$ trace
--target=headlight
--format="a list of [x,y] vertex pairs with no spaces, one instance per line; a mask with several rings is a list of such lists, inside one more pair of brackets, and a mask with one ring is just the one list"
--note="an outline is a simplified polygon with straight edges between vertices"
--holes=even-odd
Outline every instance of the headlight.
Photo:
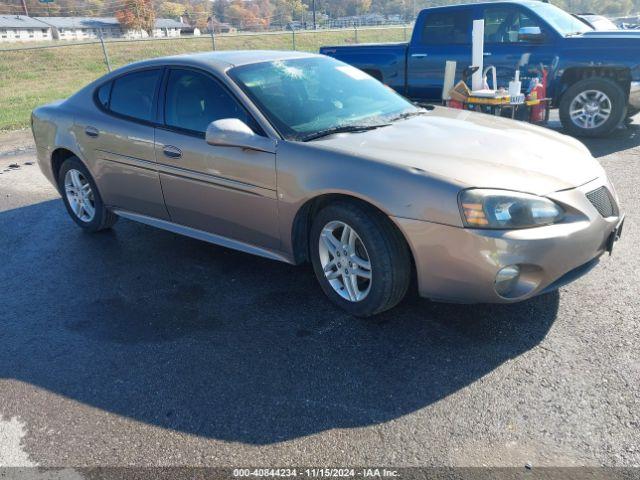
[[460,198],[461,211],[464,224],[469,227],[491,229],[512,229],[533,227],[555,223],[563,218],[564,210],[554,202],[546,198],[523,193],[504,190],[476,189],[461,191]]

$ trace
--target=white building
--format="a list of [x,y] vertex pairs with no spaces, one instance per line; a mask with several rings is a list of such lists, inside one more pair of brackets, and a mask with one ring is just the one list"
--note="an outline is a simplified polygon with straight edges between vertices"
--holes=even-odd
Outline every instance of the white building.
[[52,38],[56,40],[75,40],[94,39],[99,37],[99,32],[102,31],[103,38],[118,38],[122,37],[122,30],[119,23],[115,18],[105,17],[36,17],[36,19],[51,26],[52,32]]
[[[130,39],[150,37],[146,31],[131,29],[123,29],[118,20],[114,17],[36,17],[36,19],[51,26],[52,35],[53,39],[60,40],[82,40],[99,38],[101,32],[104,39],[114,38],[125,38]],[[157,19],[155,23],[155,27],[152,33],[153,37],[179,37],[181,33],[181,29],[187,27],[183,24],[173,19]]]
[[200,30],[196,28],[189,27],[188,25],[172,19],[156,19],[155,26],[153,33],[153,37],[178,37],[181,35],[182,29],[186,29],[193,30],[192,34],[195,36],[200,36]]
[[11,42],[44,41],[52,39],[52,30],[50,26],[36,19],[30,17],[19,15],[0,15],[0,43],[7,42]]

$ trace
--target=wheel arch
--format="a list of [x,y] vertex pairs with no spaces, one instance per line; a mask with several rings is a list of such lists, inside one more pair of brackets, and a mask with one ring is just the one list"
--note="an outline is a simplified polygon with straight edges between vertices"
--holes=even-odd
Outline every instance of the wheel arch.
[[570,87],[579,81],[590,78],[604,78],[613,81],[620,86],[628,102],[628,98],[631,82],[631,72],[628,67],[614,66],[581,66],[567,68],[563,73],[560,79],[560,87],[558,93],[555,97],[554,102],[556,106],[560,105],[563,96]]
[[318,212],[327,205],[339,201],[345,201],[359,204],[377,213],[387,220],[389,224],[400,236],[404,241],[408,249],[412,266],[412,269],[415,273],[415,260],[411,245],[404,233],[399,227],[391,218],[389,214],[372,202],[350,194],[337,192],[330,192],[317,195],[305,201],[296,212],[292,225],[291,232],[291,241],[294,263],[298,264],[309,261],[309,236],[313,219]]
[[382,71],[379,69],[367,68],[363,68],[363,71],[372,77],[381,82],[384,83],[384,77]]
[[65,147],[59,147],[54,149],[51,155],[51,169],[55,179],[57,180],[62,164],[68,159],[72,157],[79,158],[77,154],[69,149]]
[[58,183],[58,178],[61,166],[67,159],[71,158],[75,158],[79,161],[91,172],[86,163],[81,156],[67,146],[59,146],[54,148],[51,154],[50,161],[50,166],[53,177],[54,182],[56,187],[60,190]]

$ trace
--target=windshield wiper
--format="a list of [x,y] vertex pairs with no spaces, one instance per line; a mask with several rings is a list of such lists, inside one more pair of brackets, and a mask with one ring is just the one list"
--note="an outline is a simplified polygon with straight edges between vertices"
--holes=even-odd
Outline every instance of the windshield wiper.
[[383,124],[363,125],[345,125],[341,126],[333,127],[315,132],[303,137],[303,138],[300,140],[304,142],[320,138],[339,133],[355,133],[368,131],[383,127],[390,125],[388,122]]
[[415,110],[417,111],[405,112],[400,114],[396,116],[391,118],[390,121],[393,122],[409,118],[416,116],[424,115],[428,113],[428,110]]

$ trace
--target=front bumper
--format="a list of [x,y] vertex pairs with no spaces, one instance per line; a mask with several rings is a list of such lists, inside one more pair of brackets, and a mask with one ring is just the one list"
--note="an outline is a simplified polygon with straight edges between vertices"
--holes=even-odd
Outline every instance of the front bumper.
[[[612,233],[619,222],[619,216],[603,218],[585,195],[603,185],[607,187],[616,201],[613,187],[604,179],[598,179],[578,188],[546,195],[564,206],[567,214],[563,223],[541,227],[505,231],[462,228],[403,218],[393,218],[407,239],[415,259],[420,295],[434,300],[461,303],[513,303],[553,290],[577,278],[591,269],[606,250]],[[518,265],[521,269],[521,288],[517,289],[514,296],[505,297],[498,294],[494,287],[497,272],[507,265]]]

